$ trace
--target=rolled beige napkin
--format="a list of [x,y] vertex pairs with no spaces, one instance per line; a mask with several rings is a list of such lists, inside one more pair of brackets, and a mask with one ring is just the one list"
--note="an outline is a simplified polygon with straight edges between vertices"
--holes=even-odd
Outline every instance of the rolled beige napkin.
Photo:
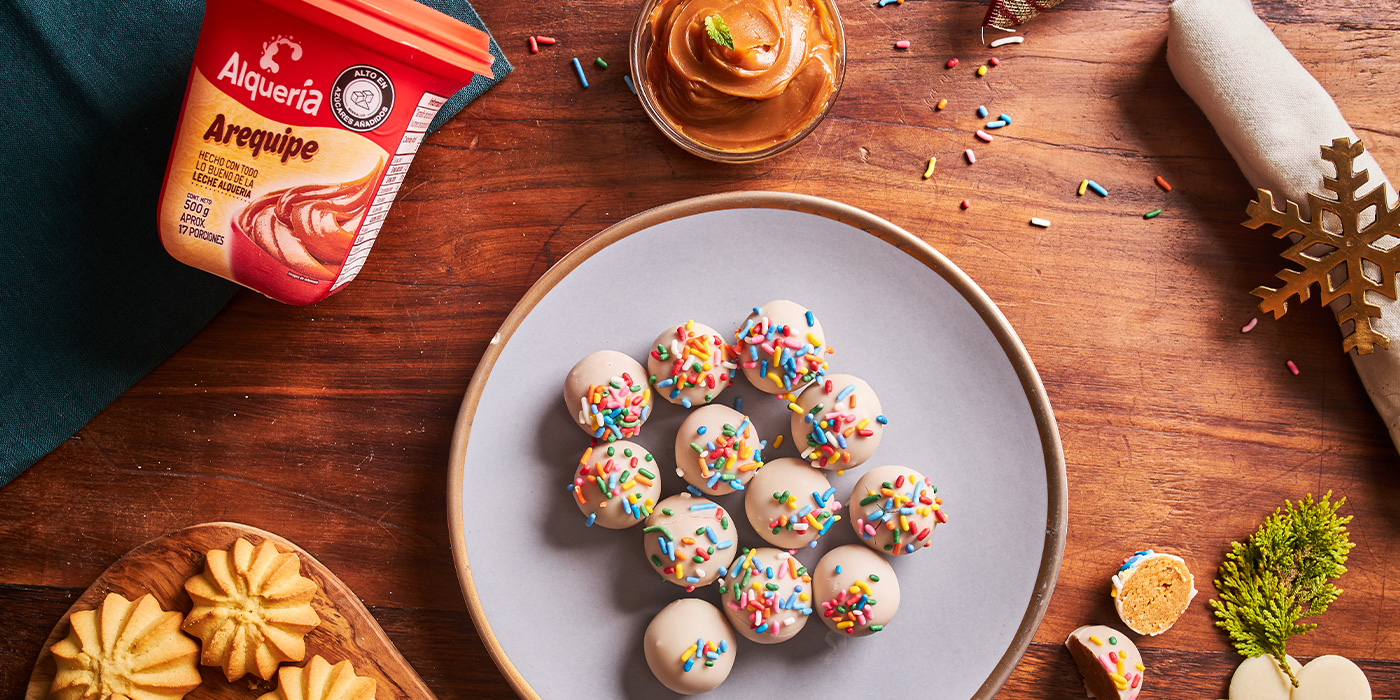
[[[1323,188],[1323,178],[1333,176],[1333,166],[1320,158],[1320,147],[1339,137],[1357,138],[1330,95],[1297,61],[1253,11],[1250,0],[1177,0],[1170,7],[1167,59],[1176,80],[1204,112],[1252,186],[1272,191],[1276,207],[1283,208],[1283,199],[1298,203],[1308,217],[1308,192],[1330,197],[1332,193]],[[1371,324],[1390,339],[1392,347],[1363,355],[1351,353],[1357,372],[1397,446],[1400,442],[1400,304],[1368,291],[1367,300],[1382,307],[1382,317]],[[1368,151],[1355,161],[1354,170],[1369,170],[1370,181],[1357,196],[1389,181]],[[1334,310],[1348,301],[1343,298],[1334,303]],[[1392,190],[1387,201],[1393,206],[1396,197]],[[1362,224],[1375,217],[1368,211]]]

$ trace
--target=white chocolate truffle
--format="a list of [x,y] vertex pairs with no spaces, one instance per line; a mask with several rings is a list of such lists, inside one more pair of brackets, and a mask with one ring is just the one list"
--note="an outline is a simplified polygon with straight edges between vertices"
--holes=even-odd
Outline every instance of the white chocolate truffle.
[[857,545],[843,545],[832,550],[823,556],[811,573],[815,597],[824,623],[832,630],[855,636],[866,636],[881,631],[897,613],[900,602],[899,584],[894,572],[884,558],[868,549]]
[[1171,628],[1186,610],[1197,593],[1193,577],[1184,560],[1177,556],[1148,550],[1136,552],[1124,560],[1119,570],[1112,578],[1112,595],[1118,616],[1131,630],[1139,634],[1155,636]]
[[761,452],[767,444],[759,438],[757,430],[747,416],[725,405],[713,404],[694,410],[678,428],[675,444],[675,454],[678,474],[688,483],[708,495],[726,495],[745,488],[746,484],[763,465]]
[[755,308],[735,332],[738,360],[748,381],[760,390],[770,394],[782,394],[799,390],[810,382],[823,376],[828,368],[827,355],[831,352],[820,324],[807,308],[786,300],[774,300]]
[[746,548],[739,554],[725,582],[720,588],[722,609],[734,629],[749,640],[764,644],[775,644],[788,640],[800,631],[813,611],[811,578],[806,568],[789,552],[772,548]]
[[1315,658],[1304,666],[1297,674],[1299,685],[1292,693],[1292,700],[1371,700],[1372,694],[1369,683],[1361,669],[1348,659],[1334,655],[1326,655]]
[[585,451],[568,489],[584,516],[586,527],[596,524],[609,529],[626,529],[642,522],[650,515],[660,495],[660,481],[659,470],[653,456],[645,449],[630,441],[620,440],[615,442],[592,447]]
[[647,375],[642,366],[630,357],[619,352],[605,350],[590,354],[578,362],[567,375],[564,388],[565,403],[576,424],[587,433],[598,440],[608,442],[636,437],[651,411],[651,391],[647,384]]
[[732,349],[718,332],[706,325],[690,320],[685,323],[666,330],[655,341],[648,357],[647,367],[650,374],[649,379],[658,395],[675,404],[688,408],[712,403],[724,389],[731,385],[737,366],[733,359]]
[[1145,668],[1141,655],[1132,641],[1111,627],[1100,626],[1082,626],[1071,633],[1065,643],[1084,679],[1086,689],[1097,700],[1134,700],[1143,689]]
[[[1290,700],[1293,693],[1292,682],[1272,656],[1248,657],[1238,666],[1231,679],[1229,690],[1229,700]],[[1292,657],[1285,655],[1286,660],[1295,675],[1303,666]]]
[[644,637],[644,653],[648,665],[657,679],[670,690],[685,695],[704,693],[715,689],[726,680],[733,667],[736,651],[736,640],[733,631],[721,613],[711,604],[700,599],[687,598],[674,601],[658,613],[647,627]]
[[688,589],[708,585],[726,573],[736,554],[737,528],[725,509],[712,501],[685,492],[662,500],[647,519],[644,531],[644,549],[650,564],[665,580]]
[[843,517],[836,513],[843,506],[835,497],[835,491],[823,472],[810,466],[804,460],[788,457],[767,462],[747,485],[745,496],[745,513],[752,527],[767,542],[783,549],[793,549],[808,546]]
[[791,426],[793,439],[803,458],[820,468],[842,470],[857,466],[867,461],[879,445],[886,423],[879,400],[866,382],[850,375],[833,374],[809,386],[790,407],[793,411]]
[[891,465],[875,468],[864,474],[855,486],[847,505],[847,516],[862,542],[876,551],[895,556],[910,554],[930,546],[932,533],[938,524],[947,520],[936,488],[928,478],[909,468]]

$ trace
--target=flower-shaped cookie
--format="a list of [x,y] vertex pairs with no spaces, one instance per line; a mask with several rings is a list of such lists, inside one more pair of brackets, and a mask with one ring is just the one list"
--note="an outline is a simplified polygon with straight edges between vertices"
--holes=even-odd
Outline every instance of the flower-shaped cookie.
[[195,661],[199,651],[195,642],[180,632],[180,613],[163,611],[154,597],[148,594],[133,602],[115,593],[109,593],[98,609],[75,612],[70,618],[71,631],[66,638],[50,648],[58,668],[50,690],[50,697],[59,700],[105,700],[112,697],[133,700],[177,700],[198,686],[202,680]]
[[233,681],[251,672],[269,681],[280,663],[301,661],[305,655],[304,635],[319,624],[320,619],[310,604],[316,592],[315,583],[300,574],[300,563],[296,554],[279,552],[269,540],[255,547],[241,537],[230,551],[212,550],[207,553],[205,571],[187,580],[184,587],[195,605],[182,624],[184,630],[202,639],[201,664],[222,667],[228,680]]
[[332,665],[317,654],[304,667],[283,667],[278,673],[278,687],[273,691],[262,696],[257,700],[374,700],[377,685],[374,679],[356,675],[352,664],[348,660]]

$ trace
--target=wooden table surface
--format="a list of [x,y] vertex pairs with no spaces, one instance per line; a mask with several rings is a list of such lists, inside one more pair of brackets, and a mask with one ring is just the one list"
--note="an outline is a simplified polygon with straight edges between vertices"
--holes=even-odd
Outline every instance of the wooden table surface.
[[[316,306],[298,309],[244,291],[195,339],[0,494],[0,697],[18,696],[42,641],[73,599],[125,551],[163,533],[202,521],[233,520],[279,533],[310,551],[354,589],[439,697],[513,698],[475,633],[453,571],[445,506],[447,455],[456,410],[478,360],[504,316],[545,269],[588,237],[631,214],[677,199],[723,191],[766,188],[829,197],[866,209],[920,235],[977,280],[1015,326],[1044,379],[1063,437],[1070,489],[1069,537],[1053,601],[1032,645],[1001,698],[1083,698],[1078,676],[1060,642],[1078,624],[1114,622],[1107,580],[1125,554],[1149,546],[1182,553],[1194,569],[1202,594],[1172,632],[1138,641],[1149,666],[1147,697],[1222,698],[1237,658],[1209,614],[1213,575],[1230,541],[1246,537],[1274,507],[1310,492],[1346,496],[1354,548],[1338,599],[1316,629],[1289,645],[1295,657],[1344,654],[1365,668],[1378,698],[1400,694],[1400,459],[1341,349],[1335,322],[1313,302],[1242,335],[1239,328],[1258,314],[1248,293],[1281,266],[1279,242],[1239,226],[1252,191],[1200,112],[1174,81],[1165,61],[1166,2],[1072,0],[1025,26],[1026,43],[989,51],[977,36],[984,1],[913,0],[885,8],[841,0],[850,51],[845,87],[831,115],[800,147],[771,161],[739,166],[707,163],[676,149],[652,126],[621,80],[637,4],[583,0],[563,3],[477,3],[517,70],[433,136],[422,150],[365,270],[347,290]],[[1331,93],[1384,167],[1400,176],[1400,134],[1393,125],[1400,89],[1400,12],[1391,0],[1257,0],[1256,7],[1288,47]],[[990,145],[973,140],[978,103],[1016,118]],[[581,90],[567,62],[604,56],[613,67],[589,70],[592,88]],[[1086,176],[1109,188],[1109,198],[1074,195]],[[524,41],[533,32],[561,41],[532,56]],[[981,80],[972,71],[994,54],[1002,63]],[[930,155],[940,158],[934,179],[919,178]],[[975,146],[980,160],[969,167],[959,154]],[[1152,184],[1159,173],[1176,187],[1168,194]],[[1045,230],[1026,225],[1034,215],[1054,222]]]

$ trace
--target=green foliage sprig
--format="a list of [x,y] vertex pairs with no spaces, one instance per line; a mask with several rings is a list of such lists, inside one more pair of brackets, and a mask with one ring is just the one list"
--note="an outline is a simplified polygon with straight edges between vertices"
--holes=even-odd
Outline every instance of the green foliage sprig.
[[732,50],[735,46],[734,41],[725,21],[722,16],[716,13],[708,16],[704,19],[704,26],[710,38],[718,44]]
[[1352,547],[1346,528],[1352,516],[1340,517],[1336,513],[1346,498],[1330,504],[1330,490],[1319,503],[1310,494],[1297,504],[1287,501],[1284,507],[1276,510],[1245,543],[1235,542],[1219,570],[1219,579],[1214,583],[1222,596],[1209,602],[1218,619],[1216,625],[1226,631],[1238,652],[1247,657],[1271,655],[1296,687],[1298,682],[1286,660],[1286,646],[1288,638],[1315,629],[1316,623],[1299,623],[1300,618],[1322,614],[1341,592],[1331,581],[1345,572],[1347,556]]

